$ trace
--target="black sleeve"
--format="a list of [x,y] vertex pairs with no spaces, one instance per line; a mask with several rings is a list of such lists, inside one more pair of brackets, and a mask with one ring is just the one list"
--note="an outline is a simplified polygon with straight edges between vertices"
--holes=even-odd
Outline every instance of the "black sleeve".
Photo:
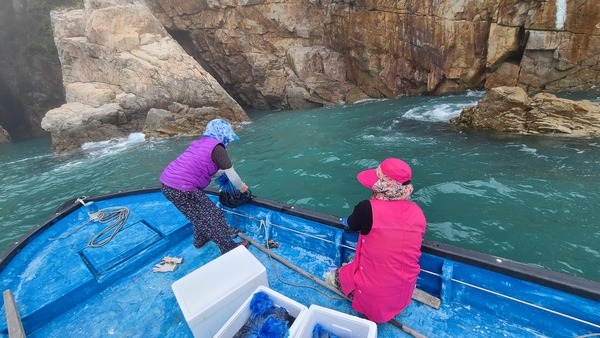
[[215,164],[216,164],[219,169],[228,169],[232,167],[232,165],[227,152],[225,148],[222,144],[219,144],[214,147],[212,152],[211,154],[211,158]]
[[348,225],[350,230],[355,231],[360,231],[361,234],[366,235],[369,233],[372,227],[373,218],[371,205],[369,200],[363,200],[356,205],[353,212],[348,218]]

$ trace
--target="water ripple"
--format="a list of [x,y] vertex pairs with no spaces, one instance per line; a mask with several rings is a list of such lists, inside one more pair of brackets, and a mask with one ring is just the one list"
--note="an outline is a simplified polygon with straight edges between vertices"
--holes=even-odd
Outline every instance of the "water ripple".
[[[375,167],[386,157],[400,157],[412,165],[415,190],[412,199],[422,207],[428,222],[427,238],[523,262],[600,280],[600,257],[598,243],[600,239],[600,163],[598,139],[585,139],[495,134],[485,132],[456,130],[447,120],[484,96],[480,91],[463,95],[403,98],[392,100],[374,100],[351,106],[276,112],[249,112],[252,122],[236,130],[241,139],[227,148],[236,170],[256,195],[335,215],[347,216],[357,202],[371,195],[356,179],[358,171]],[[160,173],[168,163],[181,153],[194,138],[146,139],[137,134],[126,139],[88,144],[81,154],[62,156],[51,154],[49,139],[0,146],[0,182],[2,189],[0,196],[0,247],[5,248],[17,238],[50,215],[67,199],[157,185]]]

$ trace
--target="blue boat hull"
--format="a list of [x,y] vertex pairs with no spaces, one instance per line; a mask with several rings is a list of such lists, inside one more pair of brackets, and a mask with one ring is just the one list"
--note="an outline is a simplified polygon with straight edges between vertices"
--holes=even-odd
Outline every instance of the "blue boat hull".
[[[73,201],[66,202],[57,214],[27,234],[0,257],[0,288],[11,290],[25,330],[29,337],[98,337],[108,335],[134,337],[192,337],[191,333],[170,286],[174,282],[221,255],[215,244],[209,243],[197,250],[192,244],[191,227],[186,218],[155,188],[90,198],[99,209],[110,207],[127,207],[129,211],[127,222],[108,244],[100,247],[89,247],[89,240],[105,228],[106,224],[89,221],[88,207]],[[415,299],[392,323],[378,324],[378,337],[401,337],[410,335],[398,327],[400,323],[420,334],[433,337],[572,337],[600,333],[600,283],[595,282],[431,241],[425,240],[417,288],[440,302],[439,309]],[[223,207],[229,225],[257,243],[264,244],[269,238],[278,245],[270,251],[319,279],[331,267],[340,265],[352,257],[358,235],[342,231],[340,218],[256,197],[253,202],[234,209]],[[256,246],[250,246],[249,250],[267,267],[270,288],[307,306],[315,304],[360,317],[348,301],[271,257]],[[165,256],[179,257],[185,260],[174,272],[153,273],[152,268]],[[4,310],[0,319],[0,334],[8,336]],[[215,191],[208,191],[212,199],[218,204]]]

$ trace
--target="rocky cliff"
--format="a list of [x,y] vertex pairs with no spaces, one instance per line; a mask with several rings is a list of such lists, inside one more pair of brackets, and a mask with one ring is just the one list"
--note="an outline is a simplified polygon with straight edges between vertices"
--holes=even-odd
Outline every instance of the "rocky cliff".
[[[352,101],[352,93],[363,92],[372,97],[395,97],[399,95],[438,94],[508,85],[521,87],[529,91],[556,91],[590,88],[600,82],[600,2],[595,0],[416,0],[384,1],[362,0],[303,0],[289,1],[267,0],[145,0],[156,16],[192,55],[214,75],[237,100],[250,106],[269,109],[291,109],[314,104]],[[336,84],[357,84],[358,92]]]
[[31,5],[29,0],[13,0],[11,1],[0,1],[0,143],[14,142],[47,135],[41,127],[41,119],[47,111],[63,103],[65,99],[63,90],[60,64],[55,46],[53,42],[48,12]]
[[[67,103],[58,108],[49,111],[42,120],[42,127],[52,134],[52,150],[57,151],[66,151],[79,148],[83,143],[127,136],[131,132],[144,130],[148,134],[161,136],[179,134],[200,135],[207,122],[216,117],[224,118],[234,123],[249,119],[244,111],[206,71],[173,40],[163,27],[143,3],[129,0],[86,0],[84,10],[53,11],[51,15],[55,39],[61,62]],[[149,116],[152,123],[146,123]]]
[[[86,0],[84,11],[62,12],[61,17],[81,17],[76,20],[55,20],[55,32],[79,31],[72,35],[55,34],[61,58],[66,100],[95,108],[102,96],[128,111],[124,117],[138,122],[126,124],[119,112],[112,111],[118,118],[110,120],[119,125],[128,125],[120,131],[143,128],[146,109],[152,109],[153,121],[178,121],[162,131],[177,132],[187,118],[168,115],[180,111],[192,112],[190,116],[207,113],[196,110],[206,106],[188,96],[202,96],[201,89],[176,92],[176,86],[154,71],[156,59],[166,61],[159,69],[178,58],[193,57],[188,66],[212,84],[207,87],[209,92],[218,86],[234,99],[236,104],[263,109],[293,109],[353,102],[368,97],[395,97],[401,95],[438,94],[515,85],[530,92],[557,92],[565,90],[589,90],[600,83],[600,2],[595,0],[396,0],[392,1],[352,0],[164,0],[97,1]],[[163,50],[167,35],[175,39],[185,52],[169,55],[178,48]],[[140,25],[144,28],[162,26],[169,34],[159,35],[133,30]],[[133,7],[155,18],[156,22],[149,24],[150,18],[139,19]],[[146,90],[133,84],[140,81],[154,83]],[[172,74],[181,71],[182,67],[174,65]],[[88,97],[83,92],[94,92],[94,98]],[[130,59],[122,58],[128,48]],[[133,50],[149,55],[139,57]],[[225,109],[225,103],[215,110]],[[204,82],[193,82],[202,87]]]

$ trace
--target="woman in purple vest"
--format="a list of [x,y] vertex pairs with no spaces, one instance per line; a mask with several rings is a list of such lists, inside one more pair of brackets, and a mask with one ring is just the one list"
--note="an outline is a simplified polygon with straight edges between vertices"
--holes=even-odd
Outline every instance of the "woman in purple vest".
[[411,181],[411,169],[408,164],[398,158],[387,158],[375,169],[371,169],[360,172],[357,176],[358,182],[372,190],[371,198],[358,203],[349,217],[342,220],[348,230],[360,232],[353,261],[336,270],[333,282],[347,296],[352,299],[352,307],[372,321],[379,323],[387,322],[399,313],[410,303],[420,269],[419,260],[421,254],[420,250],[426,227],[426,219],[421,209],[416,203],[409,201],[413,188]]
[[232,127],[227,121],[220,119],[214,119],[207,124],[206,129],[201,138],[192,142],[187,149],[166,167],[160,176],[162,192],[186,217],[193,225],[193,244],[197,249],[209,241],[215,242],[223,254],[233,249],[238,245],[248,246],[247,241],[237,244],[231,238],[224,214],[205,194],[202,190],[208,186],[213,178],[225,173],[234,186],[241,192],[245,192],[249,188],[241,179],[234,169],[228,155],[226,148],[233,140],[239,140]]

